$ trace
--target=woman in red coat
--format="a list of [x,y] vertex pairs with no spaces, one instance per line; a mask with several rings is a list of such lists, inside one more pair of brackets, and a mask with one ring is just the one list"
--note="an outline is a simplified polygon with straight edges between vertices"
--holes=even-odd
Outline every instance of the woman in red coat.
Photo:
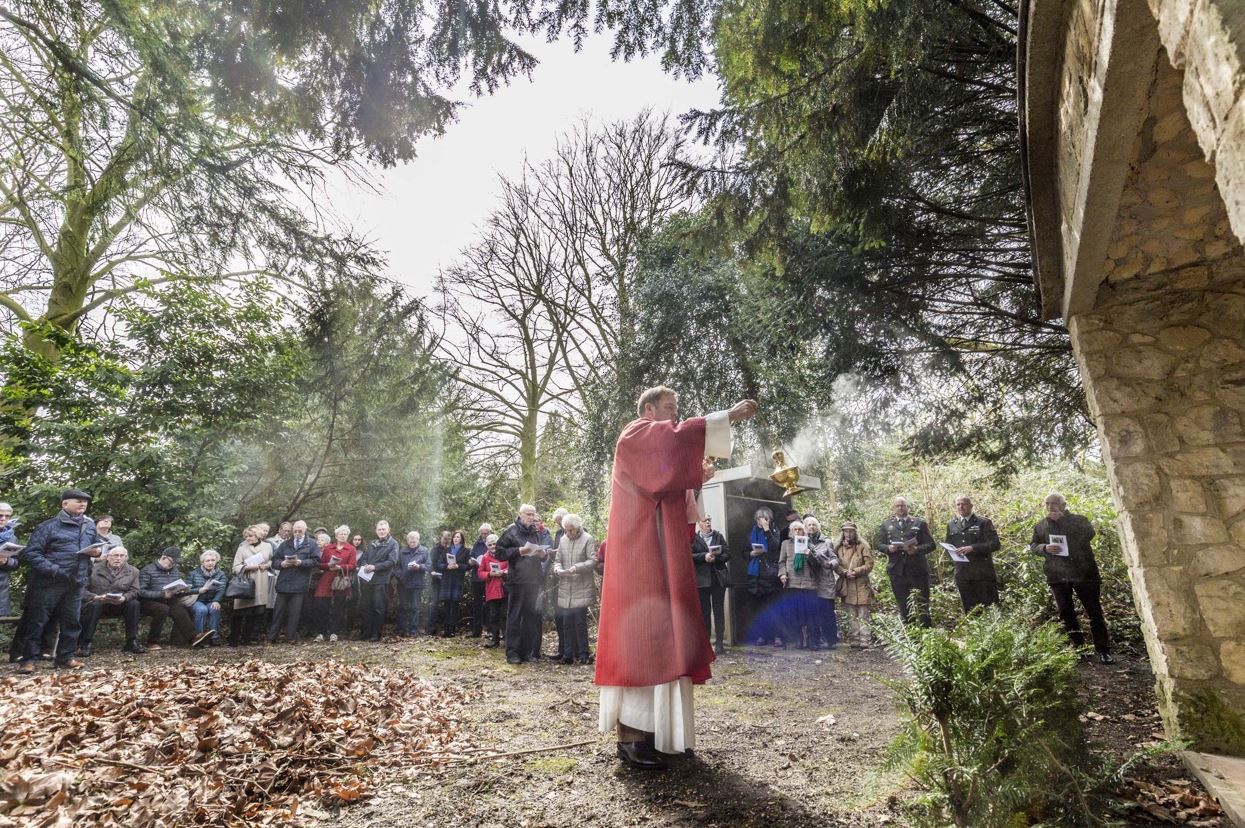
[[[357,551],[355,546],[346,541],[350,532],[349,526],[341,525],[335,531],[335,541],[322,546],[319,568],[322,572],[313,595],[315,610],[314,616],[316,623],[316,641],[337,641],[342,629],[343,615],[351,597],[351,577],[357,567]],[[334,584],[345,586],[341,589],[334,589]]]

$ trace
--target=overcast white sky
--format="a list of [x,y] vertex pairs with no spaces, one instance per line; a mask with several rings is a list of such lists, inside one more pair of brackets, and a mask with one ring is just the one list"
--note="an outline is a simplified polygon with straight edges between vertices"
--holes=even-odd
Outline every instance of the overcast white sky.
[[646,107],[678,115],[692,108],[710,108],[718,102],[717,79],[708,76],[690,84],[665,73],[656,57],[628,63],[610,61],[608,35],[588,39],[578,54],[568,41],[527,43],[540,62],[530,80],[520,79],[489,97],[469,100],[457,121],[440,138],[424,140],[416,161],[387,170],[374,170],[374,179],[381,191],[375,194],[337,177],[328,181],[328,193],[334,212],[388,255],[388,277],[410,284],[418,296],[428,295],[439,267],[451,264],[457,252],[474,240],[474,226],[488,214],[498,190],[497,176],[517,174],[525,156],[538,161],[551,153],[556,137],[568,130],[585,114],[603,121],[631,117]]

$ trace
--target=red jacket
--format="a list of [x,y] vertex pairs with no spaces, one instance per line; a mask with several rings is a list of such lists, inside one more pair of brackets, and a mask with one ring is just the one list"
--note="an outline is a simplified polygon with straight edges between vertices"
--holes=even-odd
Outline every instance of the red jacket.
[[486,552],[480,559],[478,570],[478,576],[485,581],[485,601],[503,600],[506,596],[503,577],[490,577],[492,563],[499,563],[503,574],[508,570],[508,563],[497,559],[492,552]]
[[357,567],[357,549],[349,543],[340,544],[333,542],[322,547],[319,569],[323,571],[314,591],[314,597],[318,598],[341,597],[350,595],[350,589],[335,594],[332,590],[332,582],[337,574],[329,569],[332,557],[337,556],[339,560],[338,565],[342,570],[341,574],[351,575]]

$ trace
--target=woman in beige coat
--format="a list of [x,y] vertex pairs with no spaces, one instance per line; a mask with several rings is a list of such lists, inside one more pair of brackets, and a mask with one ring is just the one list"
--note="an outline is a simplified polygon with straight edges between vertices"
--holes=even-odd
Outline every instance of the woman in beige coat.
[[[271,567],[272,547],[265,541],[261,540],[262,535],[258,527],[252,526],[243,531],[243,540],[235,553],[232,567],[234,578],[245,577],[255,583],[255,593],[253,598],[234,598],[229,639],[230,647],[257,643],[256,639],[266,610],[273,579],[267,574]],[[250,564],[245,562],[256,556],[256,561]]]
[[835,546],[835,553],[838,559],[836,571],[840,576],[837,588],[848,614],[849,624],[848,640],[851,647],[868,647],[872,641],[869,627],[870,609],[873,593],[868,577],[874,565],[874,554],[870,547],[858,536],[856,524],[848,520],[842,524],[841,535]]
[[564,664],[578,663],[588,664],[594,661],[589,649],[587,622],[587,609],[594,603],[596,596],[595,571],[597,562],[595,540],[583,529],[582,520],[577,514],[566,514],[562,520],[563,533],[555,554],[553,571],[558,580],[555,613],[562,631],[560,661]]

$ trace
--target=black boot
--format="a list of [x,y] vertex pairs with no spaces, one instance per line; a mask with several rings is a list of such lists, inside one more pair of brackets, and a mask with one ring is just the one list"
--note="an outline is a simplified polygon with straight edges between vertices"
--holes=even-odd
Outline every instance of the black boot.
[[141,654],[146,652],[146,648],[139,644],[136,638],[128,638],[122,652],[137,654]]
[[617,756],[629,767],[639,770],[658,770],[666,768],[666,762],[647,741],[639,741],[635,742],[617,742]]

